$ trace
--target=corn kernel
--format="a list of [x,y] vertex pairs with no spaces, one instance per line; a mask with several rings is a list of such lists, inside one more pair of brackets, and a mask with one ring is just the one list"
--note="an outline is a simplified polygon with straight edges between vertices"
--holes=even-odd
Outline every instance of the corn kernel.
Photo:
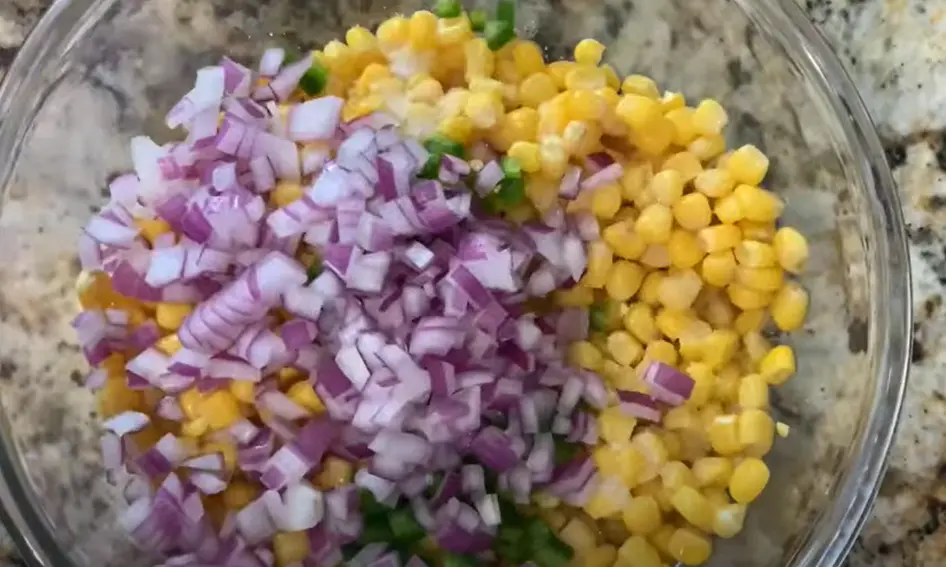
[[183,348],[179,338],[176,333],[165,336],[159,340],[155,345],[161,352],[169,356],[173,355],[182,348]]
[[216,430],[225,428],[241,417],[240,410],[236,398],[227,391],[219,390],[206,394],[199,403],[197,410],[202,418],[206,419],[210,428]]
[[672,170],[680,173],[684,183],[688,183],[694,180],[704,170],[700,161],[694,154],[684,151],[672,155],[665,160],[661,166],[662,170]]
[[565,75],[565,88],[568,90],[575,90],[584,89],[592,91],[608,86],[607,82],[607,78],[604,72],[596,67],[578,64],[573,66]]
[[659,292],[662,280],[666,277],[666,273],[661,271],[653,271],[646,276],[639,292],[639,300],[649,305],[657,305],[659,302]]
[[625,260],[619,260],[613,263],[607,277],[605,288],[610,298],[616,301],[627,301],[637,293],[644,279],[645,273],[642,267],[637,263]]
[[743,284],[736,282],[728,285],[726,289],[728,297],[732,303],[741,309],[745,310],[762,308],[768,306],[773,300],[773,294],[769,292],[757,290],[746,286]]
[[179,395],[178,399],[185,417],[190,420],[197,419],[200,415],[199,406],[203,398],[203,396],[197,388],[190,388]]
[[737,316],[734,326],[736,331],[744,335],[750,332],[756,331],[760,331],[763,327],[766,321],[766,313],[764,309],[755,309],[753,310],[745,310]]
[[569,120],[586,121],[595,121],[601,119],[608,110],[607,103],[594,92],[586,90],[578,90],[574,91],[569,91],[565,100],[565,105]]
[[303,531],[297,531],[295,532],[281,532],[274,535],[272,540],[274,553],[278,567],[285,567],[291,564],[300,563],[309,554],[309,541],[307,532]]
[[681,269],[692,268],[700,263],[705,258],[705,253],[701,247],[695,235],[687,230],[675,229],[671,234],[669,242],[667,244],[671,264],[675,267]]
[[484,77],[488,77],[492,75],[495,67],[495,55],[489,48],[484,38],[477,37],[467,41],[464,45],[464,51],[466,63],[466,77],[468,78],[479,76]]
[[645,350],[644,358],[640,366],[645,369],[652,362],[661,362],[668,365],[673,366],[677,365],[678,355],[673,345],[669,342],[662,340],[658,340],[649,342]]
[[682,108],[686,108],[686,99],[682,93],[669,91],[665,91],[660,99],[662,110],[666,113]]
[[239,401],[246,404],[252,404],[255,400],[255,385],[253,382],[246,380],[231,380],[229,384],[230,393]]
[[636,535],[647,535],[653,532],[659,528],[661,524],[661,511],[655,499],[648,495],[633,497],[626,505],[622,514],[622,518],[625,526],[630,533]]
[[440,46],[452,46],[460,44],[471,38],[471,23],[467,17],[460,16],[455,18],[441,19],[438,22],[437,37]]
[[636,260],[645,252],[646,245],[634,229],[634,223],[630,221],[621,221],[610,225],[604,229],[602,235],[603,239],[612,249],[616,255],[629,260]]
[[703,360],[713,368],[720,368],[727,364],[733,357],[738,349],[739,345],[739,337],[734,331],[726,329],[716,329],[711,332],[710,336],[704,339],[704,355]]
[[601,43],[593,39],[587,38],[578,42],[574,50],[574,60],[581,65],[586,65],[595,66],[599,64],[605,50],[605,46]]
[[416,12],[410,17],[409,24],[409,39],[411,47],[417,51],[436,48],[437,38],[438,19],[432,12],[421,10]]
[[[581,559],[582,563],[582,567],[611,567],[614,563],[617,557],[617,548],[613,545],[602,545],[590,550],[586,550]],[[621,539],[622,544],[625,540]]]
[[576,341],[570,345],[568,352],[570,364],[588,370],[595,371],[601,368],[603,357],[601,351],[589,341]]
[[276,185],[269,197],[271,203],[275,206],[279,208],[285,207],[303,196],[304,191],[301,185],[297,183],[284,181],[280,181]]
[[808,244],[804,236],[792,227],[782,227],[776,232],[773,239],[773,246],[780,266],[785,270],[792,273],[797,274],[803,271],[809,255]]
[[796,368],[794,352],[790,346],[786,345],[779,345],[770,350],[759,363],[759,372],[766,382],[771,385],[781,385],[794,373]]
[[624,79],[621,88],[623,94],[628,95],[633,94],[656,100],[660,97],[659,89],[655,81],[648,77],[641,75],[630,75]]
[[561,307],[586,307],[590,306],[595,302],[594,291],[590,288],[582,286],[575,286],[571,288],[555,291],[553,297],[555,304]]
[[307,381],[302,380],[292,385],[287,392],[287,396],[300,406],[316,414],[323,413],[327,410],[316,393],[312,385]]
[[706,531],[710,531],[712,527],[714,516],[713,509],[709,501],[692,486],[681,486],[675,490],[671,499],[674,509],[686,520],[692,524]]
[[[624,199],[628,202],[635,202],[645,194],[650,194],[646,191],[649,187],[650,181],[653,176],[652,165],[648,162],[636,164],[626,164],[624,171],[624,175],[621,182]],[[651,202],[642,203],[638,203],[639,208],[653,202],[651,197]]]
[[708,254],[703,260],[701,268],[701,273],[704,280],[707,284],[718,287],[723,287],[728,285],[734,279],[736,270],[736,261],[731,250],[724,250]]
[[690,193],[683,196],[673,204],[673,212],[676,222],[682,227],[691,231],[696,231],[709,226],[712,219],[712,213],[707,197],[700,193]]
[[671,234],[673,223],[673,214],[670,208],[664,204],[655,203],[642,210],[635,224],[635,231],[646,244],[659,244],[666,243],[669,239]]
[[193,310],[193,306],[188,304],[168,303],[163,302],[158,304],[155,315],[158,325],[164,329],[175,331],[180,327]]
[[745,145],[734,151],[727,162],[727,168],[732,174],[734,179],[739,183],[750,185],[757,185],[761,183],[767,172],[769,164],[769,159],[757,148],[753,144]]
[[688,400],[686,406],[692,408],[698,408],[706,405],[709,401],[713,393],[713,387],[716,379],[709,365],[699,362],[690,362],[684,372],[694,380],[694,387]]
[[739,504],[748,504],[758,497],[768,482],[770,475],[769,469],[763,461],[757,458],[750,457],[745,459],[736,466],[729,484],[729,492],[733,499]]
[[427,78],[410,87],[407,96],[408,100],[414,102],[423,102],[431,104],[437,103],[444,95],[443,87],[435,78]]
[[542,174],[547,177],[560,179],[563,175],[568,165],[568,153],[561,138],[557,136],[545,136],[540,141],[540,154]]
[[771,303],[770,308],[772,319],[778,328],[784,331],[793,331],[799,329],[803,324],[808,308],[809,299],[807,291],[795,282],[786,282],[784,286],[777,292]]
[[668,547],[673,558],[684,565],[691,566],[700,565],[708,560],[712,552],[712,543],[708,538],[697,532],[688,528],[680,528],[675,530],[668,543]]
[[708,254],[734,248],[740,242],[741,236],[741,232],[737,227],[730,225],[714,225],[701,229],[697,234],[702,246]]
[[539,146],[535,143],[531,142],[517,141],[512,144],[507,153],[508,156],[519,161],[522,170],[528,173],[533,173],[538,172],[541,168]]
[[706,163],[714,159],[725,151],[725,138],[721,135],[711,135],[707,136],[702,136],[695,139],[687,146],[687,150],[699,158],[702,162]]
[[597,537],[596,530],[587,522],[580,518],[574,517],[559,531],[559,536],[563,542],[567,544],[578,553],[592,549],[597,546]]
[[640,263],[645,266],[658,269],[667,268],[671,265],[671,261],[669,249],[663,244],[650,244],[645,250],[640,259]]
[[627,94],[620,99],[615,109],[618,116],[629,126],[634,129],[641,130],[654,123],[657,118],[661,117],[661,111],[659,102],[652,98],[637,94]]
[[682,197],[685,182],[682,174],[678,171],[671,169],[662,171],[654,175],[650,182],[649,189],[659,203],[668,207],[673,205]]
[[[736,316],[735,308],[718,289],[712,288],[704,288],[704,292],[698,300],[698,312],[701,317],[714,328],[721,329],[727,329],[732,327]],[[707,281],[704,274],[704,281]]]
[[776,265],[777,259],[775,248],[767,243],[750,240],[746,240],[739,243],[734,251],[736,259],[742,266],[753,268],[770,268]]
[[732,538],[742,531],[746,512],[746,505],[734,503],[718,506],[715,511],[715,516],[713,524],[713,532],[718,536],[724,538]]
[[481,129],[488,129],[496,125],[502,116],[504,111],[502,104],[498,98],[485,93],[471,93],[465,107],[464,112],[470,119],[474,126]]
[[790,427],[788,424],[781,422],[777,422],[775,428],[776,426],[776,432],[780,437],[785,438],[790,434]]
[[776,220],[781,214],[785,204],[775,195],[763,189],[749,185],[742,184],[735,187],[733,194],[740,204],[746,219],[758,222],[770,222]]
[[321,469],[314,479],[317,487],[322,490],[332,490],[350,484],[354,473],[352,464],[340,458],[332,456],[326,456],[321,465]]
[[446,118],[442,121],[439,127],[439,133],[461,144],[465,144],[470,141],[473,131],[473,125],[471,120],[467,116],[461,115]]
[[345,40],[349,47],[358,52],[364,52],[373,50],[377,48],[377,42],[375,36],[368,30],[360,26],[353,26],[346,31]]
[[592,450],[592,457],[600,474],[621,479],[626,486],[634,486],[639,482],[639,478],[646,465],[645,459],[638,449],[627,443],[615,445],[600,445]]
[[728,122],[728,117],[726,112],[723,108],[717,101],[710,99],[704,99],[696,108],[693,115],[693,125],[697,132],[702,135],[707,135],[720,134]]
[[541,72],[545,67],[543,55],[541,48],[534,42],[526,40],[520,40],[515,42],[512,52],[513,60],[517,70],[522,77],[527,77],[535,73]]
[[552,77],[558,89],[563,89],[566,85],[566,76],[577,64],[572,61],[563,61],[555,61],[548,64],[546,70],[548,74]]
[[225,506],[229,509],[235,511],[240,510],[259,497],[261,492],[260,485],[237,478],[231,480],[222,494],[222,498]]
[[743,448],[740,439],[738,423],[738,416],[730,414],[725,414],[715,417],[709,427],[707,434],[714,451],[720,455],[733,455],[740,452]]
[[134,223],[139,229],[142,235],[149,243],[153,244],[158,236],[171,232],[171,227],[165,220],[158,218],[153,219],[135,219]]
[[681,311],[669,309],[661,309],[656,316],[655,321],[657,327],[663,335],[672,340],[676,340],[695,322],[691,312],[685,311]]
[[768,383],[760,374],[751,374],[743,378],[740,384],[738,398],[738,402],[741,408],[746,409],[764,409],[768,407],[769,401]]
[[627,414],[618,406],[614,406],[604,410],[598,415],[597,422],[601,438],[607,443],[613,445],[619,445],[629,442],[637,423],[635,418]]
[[[653,544],[663,556],[672,557],[669,544],[676,528],[673,524],[663,524],[654,534],[653,532],[650,537]],[[665,511],[669,512],[672,511],[672,505],[669,505],[669,496],[668,498],[668,506]]]
[[662,116],[657,116],[648,123],[640,128],[632,131],[630,135],[630,139],[635,146],[639,149],[642,154],[649,156],[658,156],[667,150],[671,143],[674,131],[674,126],[668,119]]
[[625,566],[644,567],[660,567],[663,565],[658,552],[656,548],[649,543],[646,539],[638,535],[632,535],[618,550],[618,559],[616,565],[623,567]]
[[591,198],[591,211],[597,219],[608,220],[613,219],[620,209],[622,200],[621,195],[621,187],[615,183],[610,183],[594,189]]
[[607,349],[610,356],[618,363],[625,366],[631,366],[637,364],[643,355],[644,350],[642,345],[628,331],[615,331],[608,336],[607,343]]
[[772,449],[775,433],[775,425],[771,417],[764,411],[760,409],[745,409],[738,417],[739,441],[743,446],[745,455],[756,457],[763,457]]
[[720,457],[704,457],[694,461],[692,470],[698,486],[702,488],[708,486],[727,487],[732,474],[733,466],[731,460]]
[[658,338],[658,333],[651,307],[644,303],[638,303],[631,305],[625,314],[623,320],[625,328],[643,343],[648,343]]
[[587,267],[584,275],[581,280],[581,286],[599,289],[604,287],[606,283],[613,264],[613,253],[606,243],[599,241],[594,241],[588,244],[587,253]]
[[524,106],[536,108],[542,103],[552,99],[558,92],[553,80],[547,73],[538,72],[527,77],[519,86],[519,100]]
[[741,230],[745,239],[757,241],[765,243],[772,243],[774,239],[776,231],[775,222],[757,222],[749,220],[740,220],[737,224]]
[[181,426],[181,431],[182,435],[195,439],[201,437],[208,431],[209,427],[208,421],[201,417],[202,418],[193,419],[186,422]]
[[740,202],[734,195],[730,194],[717,200],[713,212],[720,221],[725,224],[734,224],[743,219],[744,215]]
[[728,171],[721,169],[706,169],[697,175],[693,180],[694,188],[700,193],[708,197],[717,198],[722,198],[731,194],[735,186],[735,183]]
[[691,269],[683,269],[670,273],[661,283],[658,293],[659,301],[668,308],[681,311],[689,309],[692,305],[702,287],[702,281],[698,274]]

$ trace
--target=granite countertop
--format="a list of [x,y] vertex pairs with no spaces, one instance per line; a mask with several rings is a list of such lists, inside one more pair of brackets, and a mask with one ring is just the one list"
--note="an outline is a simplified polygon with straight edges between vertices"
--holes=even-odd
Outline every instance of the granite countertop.
[[[946,366],[946,330],[943,301],[946,290],[946,104],[935,94],[946,92],[946,7],[935,9],[923,0],[799,0],[813,21],[823,30],[851,73],[879,129],[900,189],[909,231],[913,269],[916,319],[913,368],[897,444],[873,514],[848,561],[849,567],[939,566],[946,563],[946,388],[941,380]],[[7,0],[0,3],[0,77],[4,73],[31,26],[37,22],[49,0]],[[0,565],[17,563],[16,553],[0,529]],[[10,372],[5,361],[0,367],[0,379]],[[0,301],[0,312],[7,307]]]

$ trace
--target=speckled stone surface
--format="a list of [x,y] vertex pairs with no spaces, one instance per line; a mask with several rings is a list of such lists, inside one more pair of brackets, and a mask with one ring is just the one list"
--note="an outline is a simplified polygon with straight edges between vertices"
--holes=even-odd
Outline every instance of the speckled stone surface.
[[[129,23],[110,31],[98,51],[80,54],[78,78],[59,87],[34,133],[0,220],[4,259],[0,266],[0,401],[10,415],[33,477],[54,523],[70,533],[64,544],[85,550],[92,560],[111,556],[109,503],[117,497],[99,480],[91,399],[76,387],[82,369],[66,322],[75,307],[70,294],[77,267],[68,245],[110,175],[127,165],[126,137],[143,130],[159,137],[161,112],[183,91],[194,69],[238,44],[249,56],[253,30],[307,32],[294,38],[304,43],[326,40],[329,30],[355,22],[333,1],[316,18],[302,14],[310,2],[279,0],[266,5],[250,0],[154,0],[141,10],[129,1]],[[943,295],[946,284],[946,138],[946,9],[937,11],[921,0],[810,0],[801,4],[841,55],[877,122],[898,180],[910,231],[917,318],[914,366],[898,443],[873,516],[847,563],[851,567],[937,566],[946,563],[946,387],[942,381],[946,359]],[[623,70],[639,68],[682,88],[728,100],[734,105],[732,138],[762,145],[772,157],[780,190],[798,205],[791,213],[803,218],[817,244],[818,230],[851,217],[842,193],[831,189],[837,174],[829,164],[804,171],[797,163],[815,164],[828,150],[826,142],[808,130],[813,120],[794,85],[787,83],[777,101],[766,97],[755,72],[765,50],[745,27],[729,23],[715,2],[704,2],[700,11],[685,11],[683,2],[569,0],[539,9],[527,1],[529,21],[547,45],[564,45],[588,34],[613,43],[611,56]],[[798,343],[812,352],[817,341],[828,354],[842,351],[834,376],[863,376],[865,323],[862,275],[856,269],[836,270],[838,265],[858,266],[858,247],[842,241],[815,248],[814,266],[833,276],[805,282],[818,288],[813,318]],[[799,493],[817,496],[853,427],[859,389],[856,381],[826,379],[823,385],[790,386],[779,409],[809,443],[787,440],[788,451],[804,452],[826,465],[824,470],[794,470],[788,461],[781,477],[798,475]],[[47,0],[7,0],[0,4],[0,74],[44,9]],[[779,492],[787,500],[763,502],[768,529],[811,516],[811,508]],[[800,161],[784,138],[802,138],[812,159]],[[830,315],[830,306],[845,303],[847,312],[843,323]],[[6,543],[0,555],[15,563],[16,552]],[[798,102],[793,112],[782,112],[779,104]],[[294,22],[294,30],[280,29],[276,22]],[[780,84],[779,68],[766,79]],[[757,545],[781,545],[758,536]],[[815,375],[802,359],[802,374]],[[694,85],[672,83],[681,76]],[[733,567],[762,566],[735,561]]]

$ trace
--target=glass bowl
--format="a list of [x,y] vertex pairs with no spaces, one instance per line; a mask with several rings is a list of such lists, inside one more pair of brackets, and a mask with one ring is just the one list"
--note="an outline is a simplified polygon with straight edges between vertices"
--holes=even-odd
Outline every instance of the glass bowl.
[[[894,435],[905,387],[911,325],[909,269],[905,233],[896,190],[880,144],[861,100],[831,49],[792,0],[553,0],[520,2],[521,30],[547,47],[549,59],[564,57],[581,37],[594,37],[608,45],[606,57],[623,75],[631,70],[653,76],[663,88],[684,92],[691,101],[706,96],[722,101],[730,112],[729,140],[758,145],[773,160],[766,185],[788,201],[786,221],[802,230],[811,241],[810,270],[802,281],[811,292],[810,314],[804,329],[786,339],[798,352],[798,375],[775,393],[777,417],[792,426],[788,439],[779,439],[769,461],[774,475],[762,498],[751,509],[743,535],[717,544],[710,566],[749,567],[839,566],[869,513]],[[5,259],[0,265],[0,402],[0,514],[28,563],[56,567],[152,564],[151,559],[135,552],[114,521],[124,502],[118,490],[107,483],[99,462],[98,430],[92,395],[75,384],[86,370],[68,323],[77,310],[72,288],[79,269],[73,250],[80,227],[103,200],[108,179],[131,166],[127,140],[140,132],[167,141],[162,116],[191,85],[196,70],[226,54],[253,63],[265,45],[286,44],[308,47],[320,45],[355,23],[371,25],[393,12],[420,9],[419,2],[255,0],[59,0],[54,2],[15,60],[0,91],[0,181],[4,189],[0,233]]]

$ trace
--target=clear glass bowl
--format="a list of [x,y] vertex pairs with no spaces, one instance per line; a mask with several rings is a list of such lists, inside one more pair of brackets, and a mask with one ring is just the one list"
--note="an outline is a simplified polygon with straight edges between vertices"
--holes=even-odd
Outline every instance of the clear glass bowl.
[[[798,376],[777,391],[777,413],[792,429],[771,455],[772,482],[750,513],[744,534],[719,544],[710,565],[737,567],[839,566],[869,512],[894,435],[905,386],[911,327],[909,271],[905,234],[896,191],[881,146],[855,89],[828,46],[792,0],[559,0],[522,2],[523,30],[547,47],[551,59],[565,55],[579,38],[594,37],[608,45],[607,58],[621,72],[640,71],[692,99],[708,95],[724,102],[731,114],[730,140],[760,146],[773,159],[767,185],[787,200],[787,221],[807,234],[812,244],[811,268],[804,281],[811,293],[810,317],[804,329],[787,339],[798,351]],[[140,132],[167,139],[162,116],[191,85],[196,69],[226,54],[252,61],[267,44],[319,45],[353,24],[373,24],[392,12],[419,9],[419,2],[254,0],[60,0],[54,3],[17,57],[0,92],[0,183],[4,187],[0,234],[5,261],[0,264],[0,375],[6,382],[0,390],[0,513],[28,562],[56,567],[152,564],[134,551],[114,522],[123,498],[105,479],[99,463],[98,432],[91,395],[72,383],[86,370],[68,323],[77,308],[71,293],[79,269],[73,253],[78,230],[102,199],[109,176],[130,166],[127,139]]]

